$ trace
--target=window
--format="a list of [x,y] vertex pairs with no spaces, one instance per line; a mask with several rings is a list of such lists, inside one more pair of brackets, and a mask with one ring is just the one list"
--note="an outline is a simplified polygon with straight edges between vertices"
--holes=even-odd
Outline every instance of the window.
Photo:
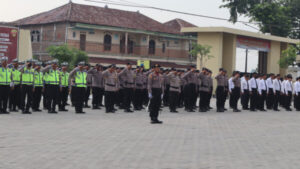
[[163,43],[162,46],[162,52],[165,53],[166,47],[165,43]]
[[34,42],[39,42],[40,40],[40,32],[35,30],[31,31],[31,41]]
[[154,40],[150,40],[149,43],[149,49],[148,54],[155,54],[155,41]]
[[76,38],[76,32],[73,32],[73,38]]
[[111,50],[112,40],[111,35],[106,34],[104,37],[104,51],[110,51]]

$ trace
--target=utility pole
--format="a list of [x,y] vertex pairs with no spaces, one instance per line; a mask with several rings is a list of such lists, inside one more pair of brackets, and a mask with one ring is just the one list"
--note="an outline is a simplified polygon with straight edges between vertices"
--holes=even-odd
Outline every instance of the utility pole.
[[248,61],[248,51],[249,53],[248,49],[246,49],[246,53],[245,66],[245,73],[247,73],[247,69]]

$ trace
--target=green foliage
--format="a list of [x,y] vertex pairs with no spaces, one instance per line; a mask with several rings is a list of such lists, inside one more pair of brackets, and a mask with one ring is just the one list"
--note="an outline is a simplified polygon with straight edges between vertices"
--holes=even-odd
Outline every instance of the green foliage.
[[300,0],[223,0],[224,4],[220,7],[225,8],[229,8],[230,16],[229,20],[234,23],[238,21],[238,16],[243,15],[250,18],[250,21],[254,21],[260,23],[259,26],[261,32],[284,37],[289,37],[297,39],[300,39]]
[[68,62],[69,64],[69,68],[73,68],[74,66],[75,65],[82,61],[88,62],[88,57],[86,53],[75,48],[71,48],[66,45],[61,45],[63,46],[49,46],[51,47],[47,48],[47,52],[48,52],[50,56],[58,60],[60,64],[64,62]]
[[286,50],[282,51],[282,56],[278,62],[279,66],[282,68],[286,68],[291,65],[294,65],[296,60],[297,54],[300,49],[300,43],[296,45],[290,45]]
[[203,45],[195,43],[193,43],[192,46],[192,50],[190,52],[191,55],[195,57],[199,57],[200,59],[200,66],[202,69],[203,65],[203,60],[205,59],[206,61],[214,57],[215,56],[210,55],[210,51],[212,47],[208,45]]

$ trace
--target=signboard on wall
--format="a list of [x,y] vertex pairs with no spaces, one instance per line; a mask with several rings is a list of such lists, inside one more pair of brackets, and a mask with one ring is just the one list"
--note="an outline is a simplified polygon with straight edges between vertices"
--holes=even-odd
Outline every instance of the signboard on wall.
[[270,41],[261,39],[254,38],[242,36],[237,36],[237,47],[239,48],[255,50],[266,52],[269,52],[270,50]]
[[137,62],[137,66],[144,66],[144,69],[148,69],[146,70],[150,69],[150,60],[138,60]]
[[7,58],[8,56],[8,62],[10,62],[14,59],[17,58],[18,42],[18,30],[17,28],[5,27],[1,27],[0,25],[0,57],[6,56]]

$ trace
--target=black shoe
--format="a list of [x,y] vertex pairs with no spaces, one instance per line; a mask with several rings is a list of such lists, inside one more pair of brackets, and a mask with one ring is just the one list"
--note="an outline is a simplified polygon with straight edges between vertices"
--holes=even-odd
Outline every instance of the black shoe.
[[191,109],[187,109],[187,112],[195,112],[195,111]]
[[104,105],[102,104],[98,105],[101,107],[104,107]]
[[260,111],[267,111],[264,109],[260,109]]
[[281,111],[278,109],[274,109],[274,111]]
[[62,109],[59,109],[59,111],[63,112],[67,112],[68,110],[64,108],[60,108]]
[[2,111],[2,114],[9,114],[9,112],[5,110],[6,111]]
[[291,108],[287,108],[286,111],[292,111],[292,109]]
[[133,111],[129,109],[128,109],[123,112],[129,113],[133,113]]
[[256,112],[256,110],[254,109],[250,109],[251,112]]
[[84,108],[90,108],[90,106],[88,105],[84,105]]
[[80,112],[76,112],[76,114],[84,114],[86,113],[82,111]]
[[220,112],[224,112],[225,111],[221,109],[217,109],[217,112],[222,113]]
[[28,110],[26,110],[21,113],[23,114],[30,114],[32,113]]
[[238,109],[234,109],[233,112],[242,112]]
[[224,108],[224,111],[227,111],[229,109]]
[[97,106],[93,106],[92,110],[93,108],[95,110],[97,109],[100,110],[98,109],[102,109],[101,108]]
[[251,110],[248,108],[243,108],[243,110]]
[[206,112],[206,109],[199,109],[199,112]]
[[14,109],[13,109],[9,112],[18,112],[18,110]]
[[151,120],[151,124],[162,124],[163,122],[156,119],[157,120]]

